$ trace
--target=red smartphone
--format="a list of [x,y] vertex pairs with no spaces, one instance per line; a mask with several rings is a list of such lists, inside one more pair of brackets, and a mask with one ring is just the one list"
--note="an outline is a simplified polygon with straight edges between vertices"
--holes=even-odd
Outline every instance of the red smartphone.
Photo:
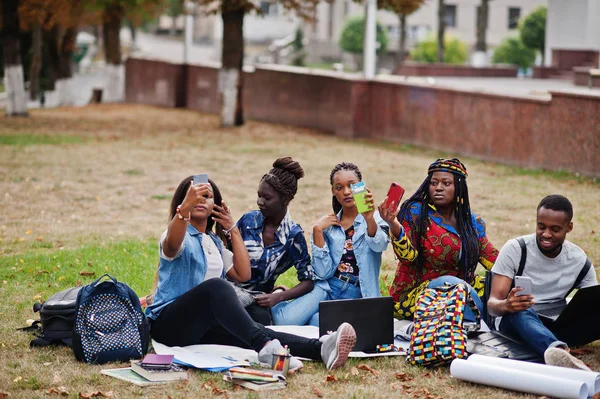
[[401,200],[404,194],[405,190],[398,184],[394,182],[392,182],[388,191],[387,196],[386,208],[389,208],[391,205],[393,201],[395,207],[396,209]]

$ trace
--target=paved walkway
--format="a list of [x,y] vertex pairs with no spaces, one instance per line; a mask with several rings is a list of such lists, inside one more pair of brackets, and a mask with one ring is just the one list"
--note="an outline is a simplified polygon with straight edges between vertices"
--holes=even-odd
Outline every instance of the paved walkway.
[[545,79],[517,78],[491,78],[469,77],[412,77],[395,76],[388,78],[403,82],[469,91],[533,98],[548,100],[551,98],[550,91],[591,95],[600,97],[600,89],[596,88],[592,89],[582,86],[576,86],[569,80]]

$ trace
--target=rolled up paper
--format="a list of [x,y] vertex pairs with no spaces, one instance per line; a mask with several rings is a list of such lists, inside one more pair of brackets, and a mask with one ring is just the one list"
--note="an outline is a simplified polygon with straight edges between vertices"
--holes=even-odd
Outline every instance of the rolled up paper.
[[587,371],[547,365],[522,361],[478,355],[470,355],[467,361],[481,363],[515,369],[551,376],[584,382],[587,385],[589,397],[593,396],[600,391],[600,373],[591,371]]
[[567,399],[586,399],[588,396],[588,390],[587,385],[583,382],[539,374],[521,370],[517,368],[508,368],[496,365],[490,365],[478,362],[459,359],[454,359],[451,364],[450,370],[451,375],[455,378],[475,383],[517,391]]

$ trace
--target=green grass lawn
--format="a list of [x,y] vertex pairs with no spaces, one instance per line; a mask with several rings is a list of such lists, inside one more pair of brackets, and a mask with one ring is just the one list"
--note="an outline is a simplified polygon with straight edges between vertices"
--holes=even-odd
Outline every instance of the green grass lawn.
[[[32,305],[67,287],[89,283],[107,272],[131,286],[140,297],[150,292],[158,260],[157,239],[167,226],[167,211],[172,193],[182,177],[205,171],[217,182],[236,219],[255,206],[256,186],[275,158],[290,154],[302,164],[307,176],[299,182],[299,191],[289,208],[293,218],[303,226],[308,240],[312,225],[322,215],[330,212],[329,172],[336,163],[344,160],[357,162],[368,185],[380,201],[392,180],[403,184],[409,196],[424,178],[428,163],[442,154],[397,144],[341,139],[305,129],[251,122],[238,129],[220,130],[218,117],[188,111],[126,105],[104,105],[77,109],[33,110],[29,118],[5,119],[0,126],[0,274],[0,398],[9,393],[11,398],[46,398],[61,387],[72,397],[100,391],[116,398],[144,397],[219,397],[240,398],[285,397],[294,398],[319,397],[386,398],[393,397],[477,399],[482,398],[533,398],[537,397],[462,382],[450,378],[447,368],[427,370],[407,365],[399,358],[351,359],[347,366],[330,373],[318,362],[306,362],[303,371],[291,377],[287,390],[256,393],[236,389],[221,380],[220,374],[191,370],[189,382],[142,388],[101,375],[100,369],[125,366],[121,364],[89,365],[76,362],[69,348],[29,348],[30,334],[15,330],[38,316],[32,312]],[[490,240],[499,248],[509,238],[534,231],[535,207],[543,195],[555,192],[569,195],[575,206],[575,229],[568,237],[586,251],[596,266],[600,264],[600,240],[597,226],[600,222],[600,184],[592,179],[559,172],[552,173],[504,166],[461,157],[469,171],[469,189],[473,208],[485,219]],[[383,255],[381,286],[384,293],[396,267],[390,248]],[[600,370],[600,340],[581,359]],[[297,281],[293,269],[281,276],[277,283],[293,286]]]

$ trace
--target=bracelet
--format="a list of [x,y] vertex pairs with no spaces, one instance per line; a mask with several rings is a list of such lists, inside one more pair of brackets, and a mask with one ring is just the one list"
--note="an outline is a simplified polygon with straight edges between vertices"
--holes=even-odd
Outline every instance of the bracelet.
[[235,223],[231,228],[227,229],[224,229],[223,232],[224,235],[229,236],[232,230],[236,227],[237,227]]
[[188,217],[184,217],[180,212],[181,208],[181,205],[180,205],[176,207],[176,212],[178,219],[182,220],[185,222],[189,222],[191,218],[191,212],[188,213]]

